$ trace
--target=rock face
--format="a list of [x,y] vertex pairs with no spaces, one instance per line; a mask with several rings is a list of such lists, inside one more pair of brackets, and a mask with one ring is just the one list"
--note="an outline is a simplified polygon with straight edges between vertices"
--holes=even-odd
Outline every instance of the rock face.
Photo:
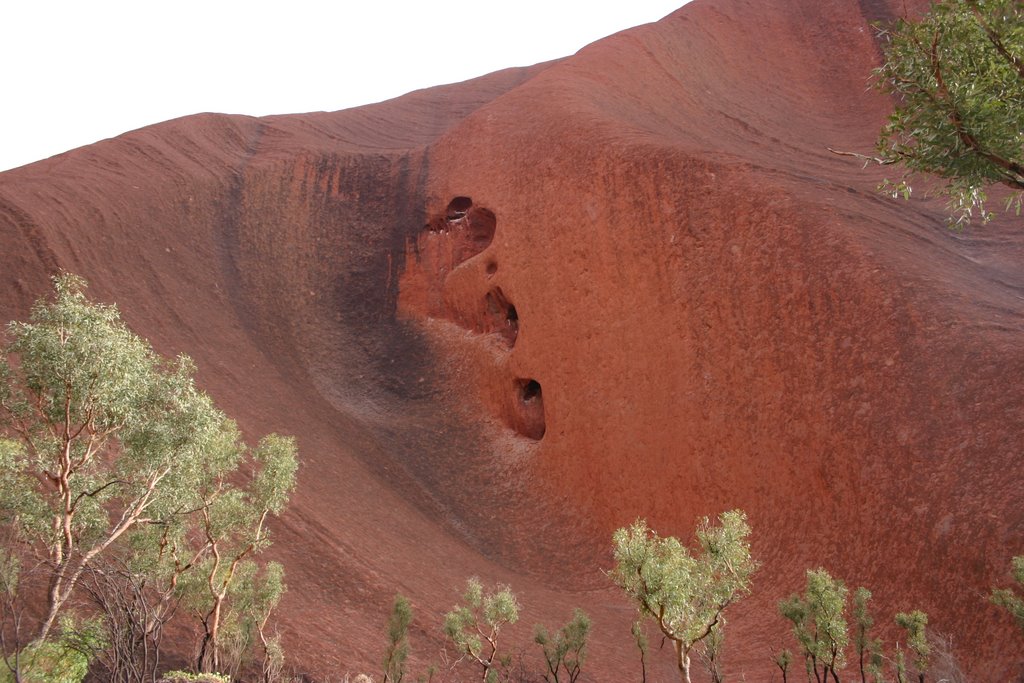
[[[1007,618],[980,597],[994,584],[1006,584],[1010,557],[1024,552],[1024,520],[1019,503],[1024,475],[1024,236],[1016,219],[950,233],[938,203],[888,201],[873,190],[881,176],[825,149],[868,150],[891,104],[864,87],[878,54],[870,23],[903,12],[902,3],[864,0],[697,0],[661,21],[596,42],[569,58],[342,112],[256,118],[204,114],[160,124],[0,175],[0,319],[22,318],[59,267],[85,275],[96,298],[118,302],[127,321],[162,352],[193,355],[202,384],[253,439],[270,430],[297,435],[303,461],[298,492],[273,534],[291,586],[278,617],[294,664],[318,678],[376,667],[391,596],[402,591],[416,607],[413,653],[424,666],[440,648],[440,619],[469,575],[513,585],[526,609],[513,642],[528,648],[532,622],[563,623],[577,604],[590,611],[596,628],[587,667],[600,680],[635,678],[637,665],[627,631],[634,613],[607,580],[610,532],[642,515],[662,534],[689,537],[697,518],[739,506],[749,513],[760,570],[753,595],[733,609],[727,642],[729,671],[760,680],[770,675],[769,650],[793,646],[774,604],[801,586],[805,569],[819,567],[873,591],[879,624],[896,612],[922,608],[976,680],[1007,680],[1022,675],[1017,636]],[[653,676],[673,676],[668,655],[654,652]]]

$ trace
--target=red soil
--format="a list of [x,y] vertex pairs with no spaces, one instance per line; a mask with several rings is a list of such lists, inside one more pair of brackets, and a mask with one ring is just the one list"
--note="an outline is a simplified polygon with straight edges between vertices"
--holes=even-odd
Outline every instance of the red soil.
[[[664,535],[689,536],[697,518],[737,506],[749,512],[760,570],[753,596],[734,607],[730,622],[728,670],[757,681],[770,677],[769,649],[792,645],[774,603],[802,585],[804,569],[820,566],[874,591],[880,623],[895,611],[923,608],[937,630],[954,636],[959,657],[979,681],[1020,676],[1019,640],[1007,618],[981,597],[994,584],[1007,582],[1010,556],[1024,552],[1020,501],[1024,428],[1024,237],[1015,218],[950,233],[937,202],[890,202],[873,190],[881,176],[825,149],[868,150],[891,104],[864,87],[878,54],[869,22],[893,16],[903,3],[878,0],[697,0],[666,19],[598,41],[572,57],[343,112],[255,118],[203,114],[160,124],[0,175],[0,319],[22,318],[59,267],[84,275],[95,298],[118,302],[127,321],[164,353],[193,355],[201,383],[253,439],[270,430],[298,435],[303,465],[291,508],[276,524],[273,554],[285,563],[290,588],[278,618],[294,663],[318,677],[377,669],[390,597],[399,590],[415,603],[415,659],[437,659],[441,618],[470,574],[513,585],[525,607],[514,641],[527,648],[533,622],[563,622],[577,604],[593,615],[596,632],[587,669],[599,680],[634,678],[637,666],[628,631],[633,612],[607,579],[610,532],[642,515]],[[656,679],[672,677],[668,653],[654,654]]]

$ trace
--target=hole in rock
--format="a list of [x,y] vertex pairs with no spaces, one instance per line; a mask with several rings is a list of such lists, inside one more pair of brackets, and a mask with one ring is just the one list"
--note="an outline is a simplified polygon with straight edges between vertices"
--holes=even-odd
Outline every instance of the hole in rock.
[[541,395],[541,387],[538,381],[531,379],[522,384],[521,393],[521,398],[524,403],[528,403],[540,397]]
[[478,253],[488,247],[493,240],[496,230],[496,217],[494,213],[486,208],[474,207],[468,214],[468,235],[475,247]]
[[472,199],[468,197],[458,196],[451,200],[446,209],[446,217],[449,219],[457,219],[465,216],[473,205]]
[[500,288],[495,288],[486,295],[484,303],[484,316],[479,325],[479,329],[486,333],[498,333],[507,343],[510,348],[514,346],[519,330],[519,321],[518,314],[515,308],[508,300]]
[[542,392],[540,383],[534,379],[517,379],[516,383],[517,399],[511,418],[511,425],[519,434],[534,440],[539,440],[545,435],[546,427]]
[[489,275],[494,275],[497,271],[498,267],[496,262],[492,261],[486,265],[486,273]]
[[445,238],[433,246],[430,256],[435,266],[447,262],[449,269],[453,268],[484,251],[492,243],[496,230],[496,217],[494,212],[486,208],[474,206],[470,197],[454,197],[443,212],[431,214],[421,235],[429,234],[440,235]]

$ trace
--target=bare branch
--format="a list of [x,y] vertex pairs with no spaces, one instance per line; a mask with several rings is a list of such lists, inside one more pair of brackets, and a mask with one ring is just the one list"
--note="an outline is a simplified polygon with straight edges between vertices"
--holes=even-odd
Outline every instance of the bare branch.
[[837,155],[858,158],[866,163],[874,163],[880,165],[891,165],[897,163],[899,159],[885,159],[878,157],[870,156],[855,152],[843,151],[837,150],[831,147],[825,148],[830,152]]

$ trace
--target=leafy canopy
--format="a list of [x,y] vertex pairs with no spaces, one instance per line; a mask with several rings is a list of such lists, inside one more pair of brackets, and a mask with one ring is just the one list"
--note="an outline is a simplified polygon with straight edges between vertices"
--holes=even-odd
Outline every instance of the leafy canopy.
[[[0,426],[18,441],[0,444],[0,466],[4,471],[0,503],[29,536],[51,545],[55,561],[109,539],[112,532],[142,522],[161,521],[182,511],[182,504],[205,478],[233,472],[243,452],[237,429],[192,382],[193,365],[186,356],[169,362],[156,355],[148,344],[127,329],[115,308],[87,301],[82,280],[67,273],[55,279],[56,296],[52,302],[41,301],[34,307],[29,321],[10,323],[7,357],[0,364]],[[23,485],[42,477],[49,485]]]
[[559,683],[560,672],[564,668],[568,683],[574,683],[579,677],[586,658],[586,646],[591,627],[590,618],[583,610],[576,608],[570,621],[552,634],[542,624],[535,625],[535,642],[541,646],[547,669],[543,676],[548,683]]
[[383,677],[384,683],[401,683],[405,673],[405,664],[409,654],[408,631],[412,621],[412,609],[409,600],[401,594],[396,594],[387,626],[388,642],[383,661],[384,672]]
[[[66,273],[54,279],[54,297],[36,303],[27,322],[11,322],[0,366],[0,523],[11,525],[22,540],[45,558],[49,575],[45,617],[36,638],[43,641],[85,570],[117,547],[130,547],[136,554],[133,565],[138,570],[167,574],[208,561],[211,551],[239,547],[254,552],[267,544],[263,521],[282,510],[293,488],[297,463],[293,440],[270,434],[253,451],[247,449],[237,428],[193,382],[194,365],[186,356],[165,360],[123,324],[116,308],[87,300],[84,280]],[[241,487],[235,474],[244,463],[253,469],[250,485]],[[221,568],[225,576],[235,568]]]
[[915,654],[914,664],[922,681],[928,668],[931,648],[927,638],[926,628],[928,623],[928,615],[919,609],[908,613],[896,613],[895,622],[907,632],[907,645]]
[[897,97],[898,105],[881,132],[877,146],[879,163],[900,163],[906,171],[901,179],[888,185],[894,194],[910,195],[909,177],[917,172],[937,176],[945,182],[938,192],[948,196],[952,222],[962,226],[976,210],[987,221],[985,186],[999,183],[1016,191],[1006,206],[1015,205],[1019,214],[1024,178],[1024,5],[1017,0],[939,0],[920,21],[899,20],[880,32],[884,41],[884,63],[874,73],[878,88]]
[[865,677],[870,674],[877,681],[881,675],[883,665],[882,642],[877,638],[871,636],[870,631],[874,624],[874,619],[869,610],[868,606],[872,596],[871,591],[864,587],[858,587],[853,596],[853,613],[855,628],[854,644],[858,658],[859,666]]
[[626,528],[619,529],[613,536],[615,566],[611,576],[637,604],[642,613],[653,618],[675,638],[692,643],[704,637],[723,609],[749,591],[751,577],[757,565],[750,556],[748,537],[750,531],[744,514],[738,510],[721,514],[717,527],[704,518],[696,533],[699,552],[693,552],[674,537],[661,538],[641,520]]
[[794,595],[779,602],[779,612],[793,624],[793,633],[801,647],[809,671],[817,672],[818,665],[822,666],[822,678],[842,668],[845,662],[845,649],[849,642],[845,613],[848,594],[848,590],[842,580],[834,579],[825,569],[807,570],[804,596]]
[[640,519],[629,527],[617,530],[613,536],[614,567],[610,576],[636,604],[641,615],[652,618],[665,636],[673,642],[678,656],[678,665],[684,678],[688,678],[690,663],[689,654],[693,647],[711,634],[718,624],[725,609],[750,591],[751,578],[758,564],[751,558],[748,539],[750,532],[744,512],[736,510],[721,514],[717,526],[703,518],[696,532],[697,551],[693,551],[674,537],[661,538]]
[[480,580],[473,576],[467,582],[462,604],[454,606],[444,617],[444,630],[461,654],[477,662],[482,668],[482,680],[489,682],[497,680],[498,637],[503,626],[515,624],[519,616],[519,605],[516,597],[508,586],[499,586],[495,592],[485,593]]
[[[1012,615],[1020,628],[1024,631],[1024,601],[1019,592],[1009,588],[993,589],[990,599],[994,604],[1004,608]],[[1015,556],[1012,560],[1012,573],[1018,586],[1024,586],[1024,556]]]

